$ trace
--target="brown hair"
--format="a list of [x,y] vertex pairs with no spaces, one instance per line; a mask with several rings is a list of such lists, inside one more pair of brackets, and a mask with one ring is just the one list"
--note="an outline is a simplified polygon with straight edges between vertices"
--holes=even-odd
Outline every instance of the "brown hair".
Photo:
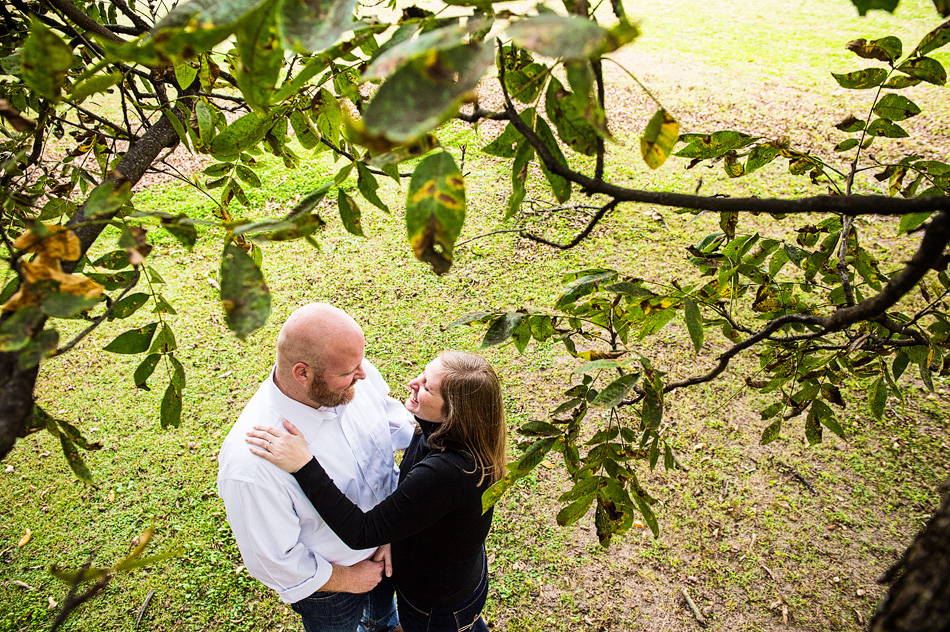
[[475,460],[477,469],[481,471],[480,485],[487,477],[490,484],[498,481],[504,474],[506,461],[507,431],[500,385],[497,375],[487,361],[478,355],[455,351],[446,351],[439,355],[443,369],[439,390],[443,400],[443,413],[445,420],[429,438],[429,446],[440,450],[446,441],[450,441],[463,444]]

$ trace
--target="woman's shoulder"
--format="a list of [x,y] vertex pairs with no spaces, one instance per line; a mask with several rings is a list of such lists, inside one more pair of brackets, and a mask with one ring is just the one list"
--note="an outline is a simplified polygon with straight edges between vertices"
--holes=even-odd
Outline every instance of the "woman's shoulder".
[[471,453],[462,446],[450,444],[441,449],[432,449],[421,462],[434,469],[440,470],[446,473],[468,475],[473,473],[476,468],[476,462]]

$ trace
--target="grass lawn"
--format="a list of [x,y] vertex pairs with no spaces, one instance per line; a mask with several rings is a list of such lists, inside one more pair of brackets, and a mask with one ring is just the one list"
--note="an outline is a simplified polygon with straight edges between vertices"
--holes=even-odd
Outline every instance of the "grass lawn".
[[[685,249],[718,227],[718,217],[623,205],[575,249],[560,253],[500,232],[461,245],[452,272],[437,278],[408,251],[403,220],[405,189],[388,180],[379,191],[391,215],[362,203],[364,239],[345,233],[330,203],[319,210],[329,224],[317,237],[319,249],[302,242],[263,244],[263,266],[274,306],[268,325],[240,343],[225,327],[217,290],[222,234],[206,228],[191,252],[158,227],[149,233],[156,247],[149,260],[165,282],[154,287],[178,312],[164,317],[175,334],[187,375],[182,426],[161,430],[157,411],[168,379],[159,367],[146,391],[135,388],[131,375],[142,358],[101,351],[119,333],[157,318],[145,313],[104,325],[70,353],[45,364],[36,397],[51,414],[73,423],[104,448],[88,455],[94,486],[75,481],[55,440],[44,432],[21,440],[0,467],[0,632],[48,629],[69,588],[49,573],[50,567],[109,566],[125,557],[145,528],[155,527],[148,553],[178,552],[150,568],[115,577],[100,597],[78,609],[63,630],[134,630],[189,630],[300,630],[298,617],[245,571],[215,490],[217,450],[230,427],[271,366],[277,333],[285,317],[301,303],[324,299],[346,310],[365,327],[368,355],[401,398],[405,383],[443,348],[478,349],[484,329],[443,327],[468,311],[552,307],[565,271],[607,265],[630,275],[676,280],[689,273]],[[778,442],[760,447],[762,397],[744,385],[758,366],[741,357],[722,380],[670,395],[665,412],[674,445],[688,472],[643,469],[642,484],[658,499],[659,537],[637,527],[605,549],[597,545],[592,513],[567,530],[554,523],[566,477],[555,456],[517,484],[499,503],[488,544],[492,582],[485,617],[498,630],[694,630],[696,623],[682,601],[685,588],[716,630],[861,630],[885,591],[875,580],[895,561],[938,504],[937,486],[949,475],[950,384],[936,377],[932,394],[907,372],[905,402],[890,402],[883,422],[869,415],[863,383],[840,384],[849,402],[838,418],[848,436],[808,447],[801,422],[791,421]],[[859,18],[848,0],[734,0],[724,4],[673,0],[661,3],[628,3],[627,13],[642,18],[643,36],[616,60],[643,81],[690,132],[736,129],[786,136],[809,149],[829,148],[844,138],[831,124],[871,101],[839,89],[829,74],[864,67],[843,46],[851,39],[897,33],[908,50],[939,21],[929,2],[903,0],[897,14]],[[740,180],[674,159],[655,173],[642,164],[636,138],[655,109],[626,74],[608,65],[610,120],[619,144],[611,145],[606,174],[623,185],[691,192],[702,181],[703,193],[789,196],[819,192],[777,163]],[[526,226],[555,239],[570,239],[587,218],[547,212],[529,201],[521,215],[502,223],[511,177],[503,165],[479,151],[502,127],[488,122],[475,129],[452,123],[439,139],[459,160],[464,150],[469,208],[462,241],[503,228]],[[575,361],[558,345],[532,345],[521,355],[510,345],[484,351],[503,379],[510,428],[547,416],[571,381]],[[342,163],[299,149],[308,158],[296,171],[263,157],[262,189],[249,190],[250,208],[231,210],[255,218],[283,214],[299,196],[330,180]],[[947,157],[950,119],[946,89],[919,87],[907,93],[925,109],[901,150]],[[683,323],[673,322],[643,345],[660,369],[680,376],[705,370],[724,343],[720,337],[696,356]],[[135,207],[211,217],[211,202],[183,185],[163,182],[137,193]],[[897,238],[897,222],[873,217],[860,226],[876,255],[894,270],[917,245],[914,237]],[[795,229],[745,217],[739,229],[777,235]],[[536,170],[529,181],[543,200],[542,175]],[[881,187],[869,178],[860,188]]]

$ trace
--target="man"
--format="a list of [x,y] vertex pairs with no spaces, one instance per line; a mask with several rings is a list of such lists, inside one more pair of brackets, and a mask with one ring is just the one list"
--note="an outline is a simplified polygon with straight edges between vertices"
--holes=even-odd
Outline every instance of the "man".
[[397,626],[392,584],[380,575],[389,570],[388,546],[375,550],[351,550],[326,526],[291,475],[249,452],[244,435],[256,425],[280,427],[285,418],[300,428],[314,454],[348,498],[367,511],[393,492],[399,479],[392,452],[407,447],[413,432],[411,417],[400,402],[388,396],[388,387],[379,372],[364,357],[365,338],[358,324],[343,311],[324,303],[313,303],[297,309],[284,324],[278,337],[276,364],[270,376],[260,386],[225,439],[219,458],[218,489],[248,573],[269,587],[302,616],[306,632],[353,632],[356,628],[390,632]]

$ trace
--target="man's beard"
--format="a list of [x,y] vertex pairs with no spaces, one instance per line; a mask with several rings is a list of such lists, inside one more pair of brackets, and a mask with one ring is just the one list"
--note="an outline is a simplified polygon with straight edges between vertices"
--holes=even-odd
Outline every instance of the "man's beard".
[[313,403],[319,407],[334,407],[348,403],[352,400],[355,394],[355,390],[353,385],[347,388],[342,391],[334,392],[329,389],[324,381],[319,379],[313,379],[308,390],[308,397]]

